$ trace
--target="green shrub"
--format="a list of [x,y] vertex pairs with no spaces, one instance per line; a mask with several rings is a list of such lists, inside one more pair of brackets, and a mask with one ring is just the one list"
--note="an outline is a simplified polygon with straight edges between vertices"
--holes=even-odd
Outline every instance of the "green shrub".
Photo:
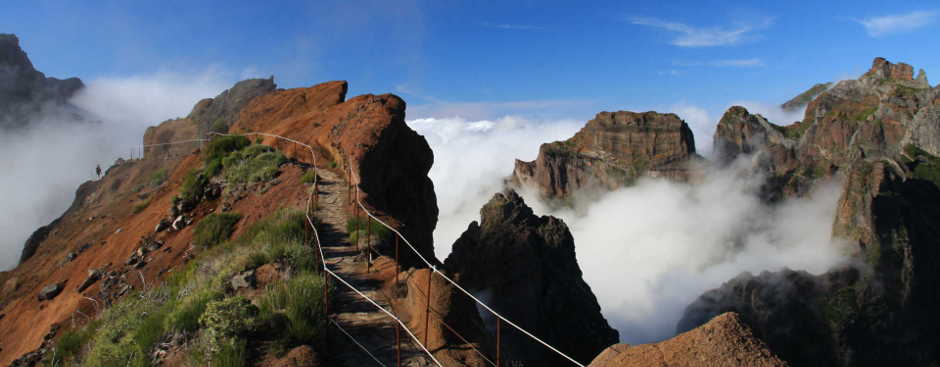
[[188,172],[183,181],[180,194],[178,196],[178,200],[181,200],[189,202],[199,202],[205,194],[205,189],[209,182],[209,178],[200,170],[193,170]]
[[210,128],[211,133],[212,132],[221,133],[227,133],[229,129],[229,127],[227,123],[221,118],[219,118],[214,121]]
[[336,168],[338,164],[336,163],[338,162],[332,161],[331,161],[329,165],[331,169],[332,168]]
[[259,145],[254,145],[239,152],[233,153],[223,159],[222,163],[226,180],[231,183],[239,183],[262,182],[268,181],[274,178],[277,174],[279,170],[279,166],[287,160],[280,152],[272,151],[270,147]]
[[150,203],[150,199],[149,198],[147,199],[142,201],[136,204],[133,208],[133,213],[137,214],[141,212],[148,207]]
[[157,187],[163,184],[167,180],[168,176],[168,172],[165,168],[157,171],[153,173],[150,177],[149,182],[152,187]]
[[373,241],[382,242],[390,239],[393,233],[388,228],[374,220],[368,219],[365,217],[356,217],[347,219],[347,223],[346,227],[350,243],[354,242],[358,237],[365,241],[367,236],[370,232],[369,227],[369,223],[371,220],[371,235]]
[[308,169],[301,178],[301,182],[305,184],[312,184],[316,182],[317,175],[315,170],[313,169]]
[[241,296],[233,296],[221,300],[208,302],[204,313],[199,317],[199,324],[204,328],[209,340],[209,350],[213,353],[218,353],[222,351],[225,344],[236,340],[240,337],[252,332],[256,326],[256,317],[258,313],[258,308],[252,304],[250,300]]
[[234,152],[252,144],[249,139],[243,136],[232,135],[234,136],[224,136],[213,139],[206,148],[205,156],[204,158],[206,163],[216,159],[221,159],[229,153]]
[[213,290],[202,290],[196,292],[181,300],[177,304],[167,316],[164,327],[168,330],[183,332],[193,332],[197,330],[199,326],[199,319],[206,309],[207,303],[220,299],[223,293]]
[[322,295],[325,284],[322,277],[312,272],[303,272],[288,280],[276,283],[260,301],[260,320],[272,320],[279,314],[286,316],[288,321],[285,331],[290,342],[295,345],[304,344],[317,344],[321,339],[326,320],[323,313],[324,307],[324,300]]
[[241,215],[236,213],[214,213],[204,217],[197,225],[193,237],[193,244],[198,247],[207,248],[214,246],[228,239],[234,231],[235,224],[241,219]]

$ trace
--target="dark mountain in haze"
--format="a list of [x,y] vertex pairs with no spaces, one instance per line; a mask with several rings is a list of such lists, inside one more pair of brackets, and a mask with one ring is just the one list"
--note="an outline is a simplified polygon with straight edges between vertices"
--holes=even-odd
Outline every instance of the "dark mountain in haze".
[[31,119],[39,115],[55,114],[66,114],[75,119],[80,117],[78,108],[69,104],[68,100],[78,91],[84,87],[83,82],[77,78],[59,79],[45,76],[42,72],[36,70],[26,54],[21,48],[17,36],[10,34],[0,34],[0,129],[13,129],[25,127]]

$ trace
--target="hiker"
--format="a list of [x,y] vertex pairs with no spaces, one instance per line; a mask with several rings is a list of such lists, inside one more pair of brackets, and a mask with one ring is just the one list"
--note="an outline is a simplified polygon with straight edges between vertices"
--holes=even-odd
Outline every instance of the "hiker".
[[96,174],[98,178],[99,179],[100,179],[102,171],[101,170],[100,164],[99,164],[97,165],[96,166]]

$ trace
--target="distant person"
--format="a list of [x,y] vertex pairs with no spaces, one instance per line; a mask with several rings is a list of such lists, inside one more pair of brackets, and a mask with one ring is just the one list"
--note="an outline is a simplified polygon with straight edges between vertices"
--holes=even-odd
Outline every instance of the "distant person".
[[102,171],[101,170],[100,164],[98,165],[96,165],[96,174],[98,178],[99,179],[100,179]]

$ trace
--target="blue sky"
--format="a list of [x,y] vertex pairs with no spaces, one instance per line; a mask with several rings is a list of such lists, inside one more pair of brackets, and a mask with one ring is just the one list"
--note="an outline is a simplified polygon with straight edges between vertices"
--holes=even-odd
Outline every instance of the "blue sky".
[[37,68],[54,77],[76,76],[86,79],[129,76],[168,71],[197,74],[211,71],[232,82],[242,77],[274,75],[281,87],[299,87],[336,79],[349,80],[352,94],[394,92],[409,101],[409,117],[460,115],[469,118],[491,118],[506,114],[587,119],[599,110],[650,109],[666,111],[679,105],[705,109],[714,121],[732,102],[744,100],[778,104],[816,82],[853,77],[865,71],[875,55],[909,63],[940,76],[938,2],[863,1],[787,2],[676,1],[661,5],[656,2],[437,1],[198,2],[46,1],[7,3],[0,15],[0,31],[17,33]]

